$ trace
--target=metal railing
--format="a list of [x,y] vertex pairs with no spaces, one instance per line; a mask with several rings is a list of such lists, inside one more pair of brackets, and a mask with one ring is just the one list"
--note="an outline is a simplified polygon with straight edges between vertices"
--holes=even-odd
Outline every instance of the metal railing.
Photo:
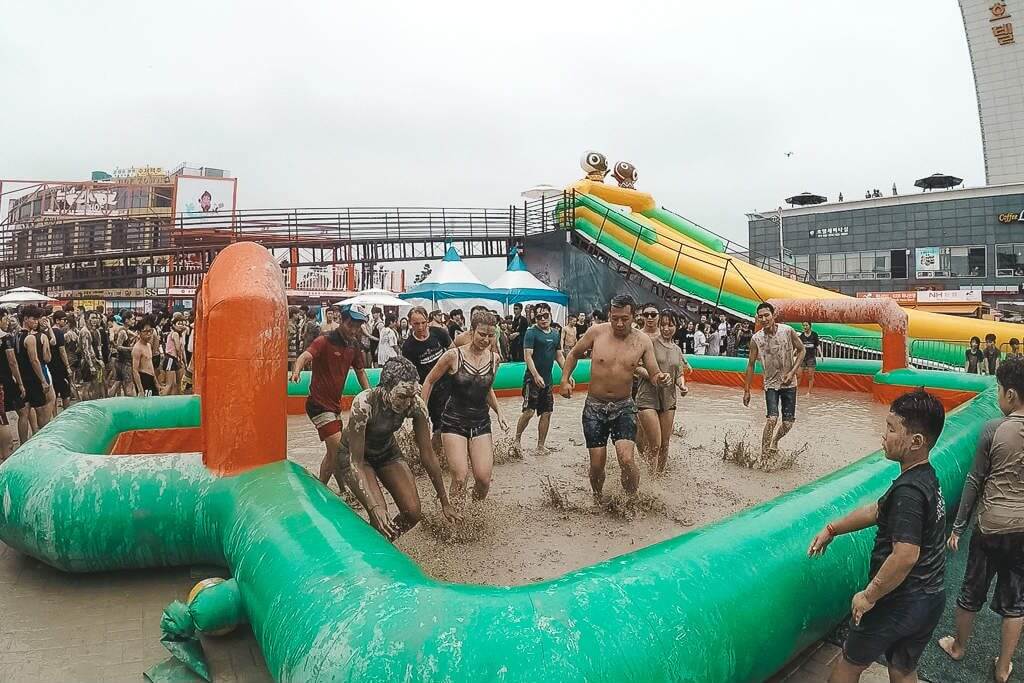
[[237,241],[256,241],[268,246],[330,247],[361,243],[428,242],[514,240],[564,227],[554,209],[559,202],[555,196],[501,208],[360,207],[338,208],[255,209],[192,214],[173,217],[152,215],[134,216],[47,217],[46,223],[0,224],[0,266],[9,266],[165,253],[198,248],[213,248]]
[[882,356],[880,348],[880,337],[876,335],[819,335],[820,348],[819,358],[851,359],[864,360],[880,360]]

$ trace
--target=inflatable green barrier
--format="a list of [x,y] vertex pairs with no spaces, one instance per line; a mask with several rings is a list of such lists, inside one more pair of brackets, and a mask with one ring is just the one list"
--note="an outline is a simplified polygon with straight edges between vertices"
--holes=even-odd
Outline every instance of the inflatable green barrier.
[[[433,580],[303,468],[283,460],[230,477],[216,478],[193,456],[105,456],[118,434],[125,430],[198,425],[198,398],[105,399],[76,405],[52,422],[0,467],[0,539],[20,551],[66,571],[90,571],[188,564],[219,564],[229,568],[234,583],[211,595],[229,614],[212,620],[214,625],[243,621],[234,601],[238,598],[275,680],[295,682],[425,680],[466,681],[678,681],[724,683],[765,680],[797,652],[824,635],[847,613],[850,595],[864,585],[873,529],[837,538],[823,558],[806,558],[809,539],[828,521],[880,496],[899,470],[877,452],[826,477],[709,526],[546,582],[509,587],[451,584]],[[983,422],[999,414],[992,388],[951,414],[932,457],[948,506],[956,506]],[[178,635],[188,638],[190,622],[179,610],[174,618]],[[907,378],[923,385],[928,375]]]

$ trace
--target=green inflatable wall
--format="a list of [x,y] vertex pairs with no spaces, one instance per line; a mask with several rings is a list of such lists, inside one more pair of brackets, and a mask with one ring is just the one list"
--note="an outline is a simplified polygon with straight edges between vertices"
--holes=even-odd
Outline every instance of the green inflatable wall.
[[[447,584],[432,579],[301,467],[285,460],[232,477],[214,478],[196,456],[103,457],[122,430],[196,426],[199,414],[197,397],[95,400],[70,407],[0,467],[0,540],[64,571],[91,571],[214,562],[228,567],[272,675],[279,681],[499,680],[744,682],[765,680],[797,652],[823,636],[847,613],[850,595],[864,585],[873,529],[838,538],[823,558],[807,559],[809,538],[827,522],[881,495],[899,470],[878,452],[815,482],[712,525],[540,584],[506,587]],[[983,422],[999,415],[994,388],[951,413],[932,457],[948,506],[956,506]],[[906,371],[909,385],[927,384],[932,375]]]

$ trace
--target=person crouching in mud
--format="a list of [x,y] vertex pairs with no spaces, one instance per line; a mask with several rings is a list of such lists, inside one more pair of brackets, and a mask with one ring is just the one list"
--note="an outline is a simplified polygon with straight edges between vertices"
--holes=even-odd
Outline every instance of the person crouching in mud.
[[[421,461],[436,491],[444,517],[452,523],[460,518],[451,505],[444,484],[441,469],[431,444],[431,432],[426,405],[420,397],[417,368],[407,359],[401,357],[388,359],[381,371],[378,387],[361,391],[353,401],[350,419],[343,432],[336,460],[338,478],[353,492],[368,514],[371,525],[391,541],[412,528],[422,519],[421,505],[414,478],[409,466],[403,458],[394,436],[406,419],[411,418]],[[382,482],[398,506],[399,514],[391,520],[380,486]]]
[[612,439],[620,466],[623,489],[630,494],[635,494],[639,487],[640,473],[634,458],[637,421],[637,409],[631,394],[634,369],[642,364],[655,386],[667,386],[671,381],[670,376],[659,369],[651,339],[648,335],[632,326],[636,303],[630,295],[618,295],[610,301],[609,322],[592,326],[571,350],[562,373],[561,395],[571,399],[573,389],[570,379],[579,359],[591,352],[591,379],[582,417],[584,435],[590,458],[590,480],[595,499],[600,499],[604,485],[608,438]]

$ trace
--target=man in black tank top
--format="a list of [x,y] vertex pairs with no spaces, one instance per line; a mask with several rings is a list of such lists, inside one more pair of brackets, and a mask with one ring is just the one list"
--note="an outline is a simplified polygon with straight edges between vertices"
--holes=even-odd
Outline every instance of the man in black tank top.
[[944,426],[944,410],[937,398],[921,390],[905,394],[894,401],[887,419],[884,447],[886,458],[900,463],[900,474],[877,502],[863,507],[828,525],[811,541],[808,556],[822,555],[836,536],[878,526],[869,566],[869,584],[852,598],[852,625],[843,649],[843,657],[837,659],[831,681],[856,681],[869,665],[885,654],[891,672],[895,670],[910,680],[916,680],[917,664],[937,625],[945,606],[944,593],[946,508],[935,472],[929,461],[929,454]]
[[[409,359],[399,357],[387,360],[382,369],[378,386],[361,392],[353,401],[350,420],[343,431],[336,459],[337,476],[355,495],[368,513],[371,524],[391,541],[415,526],[422,519],[421,505],[414,478],[408,464],[403,458],[394,436],[406,419],[411,418],[421,461],[435,489],[445,517],[454,522],[459,518],[448,498],[440,466],[432,447],[426,404],[420,396],[417,369]],[[396,517],[389,519],[386,501],[380,493],[378,481],[388,490],[400,511]]]

